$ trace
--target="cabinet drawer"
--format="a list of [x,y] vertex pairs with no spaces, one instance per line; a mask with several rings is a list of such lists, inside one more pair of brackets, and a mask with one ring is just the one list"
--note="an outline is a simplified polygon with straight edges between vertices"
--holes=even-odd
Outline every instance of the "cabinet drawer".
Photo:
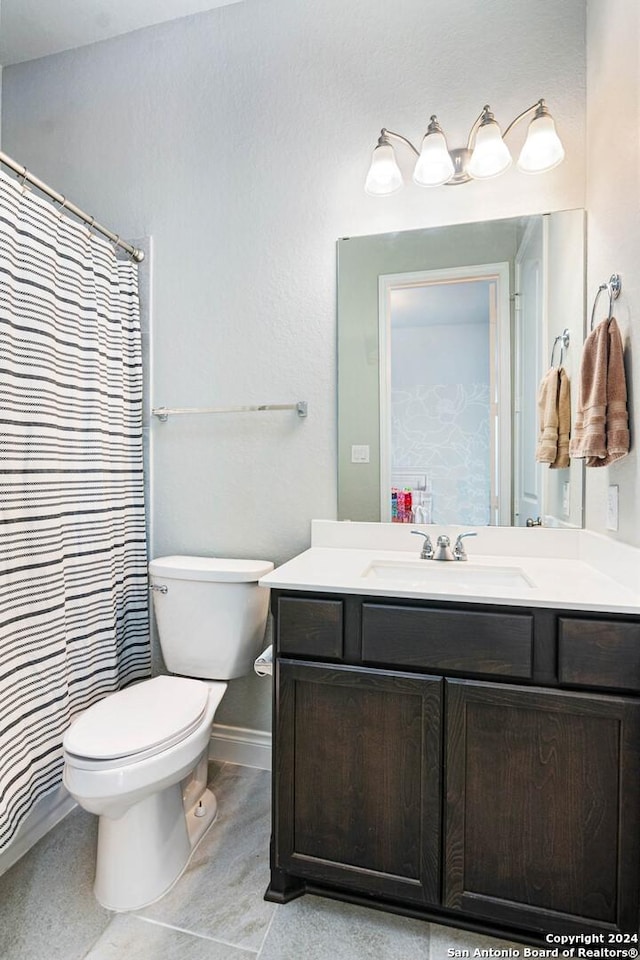
[[559,638],[558,669],[560,682],[574,685],[635,691],[640,691],[640,623],[612,621],[599,621],[574,618],[559,618]]
[[343,657],[343,603],[339,600],[319,600],[288,598],[283,597],[278,600],[278,632],[277,641],[278,651],[283,654],[339,659]]
[[412,667],[421,667],[438,670],[526,678],[532,678],[533,617],[527,614],[501,614],[363,604],[362,657],[365,662]]

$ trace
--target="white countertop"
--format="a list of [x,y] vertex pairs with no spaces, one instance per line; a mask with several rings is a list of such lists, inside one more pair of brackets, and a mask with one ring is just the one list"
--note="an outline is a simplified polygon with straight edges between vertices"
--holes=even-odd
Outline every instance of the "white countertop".
[[[434,600],[530,607],[547,607],[640,615],[640,591],[622,583],[571,553],[569,557],[471,553],[479,540],[466,540],[469,557],[468,562],[419,560],[420,540],[414,537],[416,550],[378,549],[373,547],[313,546],[260,579],[262,585],[286,590]],[[518,582],[500,585],[491,582],[493,577],[505,581],[513,574]],[[370,574],[371,565],[380,564],[375,575]],[[429,583],[431,570],[438,583]]]

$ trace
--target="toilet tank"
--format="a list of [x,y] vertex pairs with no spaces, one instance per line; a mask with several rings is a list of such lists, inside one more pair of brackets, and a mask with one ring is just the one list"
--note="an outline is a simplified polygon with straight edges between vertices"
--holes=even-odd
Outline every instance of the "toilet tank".
[[268,611],[269,588],[259,586],[257,581],[275,567],[270,561],[178,556],[156,558],[149,565],[154,609],[163,657],[168,671],[179,675],[209,679],[227,680],[250,673],[263,641]]

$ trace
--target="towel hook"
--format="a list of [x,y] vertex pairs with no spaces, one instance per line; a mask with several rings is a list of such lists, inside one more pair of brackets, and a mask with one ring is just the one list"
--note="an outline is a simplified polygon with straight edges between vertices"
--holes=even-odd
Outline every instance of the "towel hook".
[[550,368],[553,368],[556,345],[560,342],[560,358],[558,366],[562,365],[564,354],[564,350],[569,348],[570,342],[570,332],[568,328],[565,328],[563,332],[555,337],[553,344],[550,363]]
[[18,174],[18,180],[21,181],[21,194],[23,197],[29,188],[28,180],[29,178],[29,172],[26,166],[24,166],[22,173]]
[[594,327],[595,312],[599,297],[603,291],[607,290],[609,295],[609,308],[607,321],[612,320],[613,301],[618,299],[622,288],[621,278],[619,274],[613,273],[608,282],[600,284],[594,301],[591,318],[590,329],[592,331]]

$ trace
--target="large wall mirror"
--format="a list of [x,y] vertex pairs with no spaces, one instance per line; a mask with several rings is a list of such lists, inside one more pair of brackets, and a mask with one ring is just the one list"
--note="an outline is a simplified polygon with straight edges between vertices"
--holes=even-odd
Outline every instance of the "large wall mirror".
[[[577,401],[577,379],[585,319],[585,213],[580,209],[532,216],[338,240],[338,517],[358,521],[386,520],[479,526],[488,524],[525,525],[530,520],[554,526],[581,527],[583,522],[583,461],[558,469],[536,462],[538,384],[549,366],[562,363],[569,376],[573,411]],[[568,343],[555,341],[568,330]]]

